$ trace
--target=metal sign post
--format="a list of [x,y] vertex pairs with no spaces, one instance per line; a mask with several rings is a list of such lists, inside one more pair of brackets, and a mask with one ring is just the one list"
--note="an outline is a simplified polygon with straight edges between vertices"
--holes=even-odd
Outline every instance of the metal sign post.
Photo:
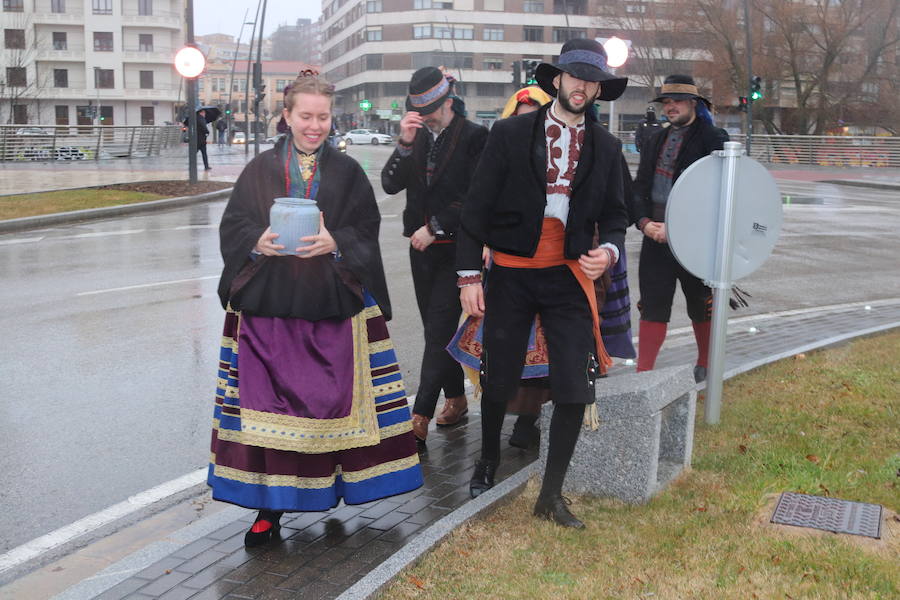
[[779,236],[782,220],[781,196],[773,177],[761,164],[745,155],[740,142],[726,142],[723,149],[699,160],[686,169],[673,186],[666,207],[666,229],[668,242],[674,256],[683,267],[713,289],[713,308],[706,388],[705,421],[711,424],[719,423],[721,407],[722,385],[725,369],[725,345],[730,292],[733,282],[753,272],[769,257]]

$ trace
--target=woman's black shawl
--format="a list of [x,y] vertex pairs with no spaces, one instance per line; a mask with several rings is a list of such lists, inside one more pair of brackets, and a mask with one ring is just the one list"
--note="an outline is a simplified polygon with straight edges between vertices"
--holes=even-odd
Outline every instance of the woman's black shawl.
[[339,261],[330,254],[306,259],[293,256],[251,256],[251,251],[269,224],[269,211],[276,197],[287,196],[282,147],[288,140],[283,139],[272,149],[262,153],[247,165],[236,183],[220,223],[220,243],[224,266],[218,289],[222,305],[258,316],[300,318],[312,321],[333,318],[348,318],[363,309],[362,286],[374,297],[386,319],[390,319],[391,311],[378,239],[381,218],[371,185],[364,171],[356,161],[326,145],[319,154],[320,184],[316,199],[319,209],[324,213],[325,225],[338,245]]

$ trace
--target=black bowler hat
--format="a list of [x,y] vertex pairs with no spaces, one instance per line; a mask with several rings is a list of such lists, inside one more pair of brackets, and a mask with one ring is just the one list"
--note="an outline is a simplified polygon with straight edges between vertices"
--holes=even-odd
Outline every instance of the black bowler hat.
[[688,75],[673,74],[666,77],[661,88],[659,96],[651,102],[662,102],[666,97],[675,100],[698,99],[704,102],[708,109],[711,105],[710,101],[699,94],[699,91],[692,77]]
[[565,72],[581,80],[593,82],[601,82],[601,90],[598,99],[605,101],[612,101],[620,97],[627,86],[628,78],[619,78],[608,71],[606,51],[600,43],[595,40],[578,38],[567,41],[563,46],[557,64],[541,63],[535,71],[535,77],[540,87],[554,98],[557,94],[557,90],[553,83],[554,77],[561,72]]
[[427,115],[437,110],[452,91],[452,84],[445,76],[441,70],[435,67],[423,67],[413,73],[409,86],[409,93],[406,99],[406,110],[417,112],[422,115]]

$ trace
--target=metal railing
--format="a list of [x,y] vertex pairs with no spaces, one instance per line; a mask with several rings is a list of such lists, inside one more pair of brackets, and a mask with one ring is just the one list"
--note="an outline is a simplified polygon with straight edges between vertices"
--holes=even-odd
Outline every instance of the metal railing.
[[158,126],[106,126],[84,125],[48,126],[40,125],[0,125],[0,161],[98,160],[102,159],[159,156],[163,149],[180,147],[182,134],[181,127],[176,125]]
[[[753,134],[751,156],[763,163],[794,165],[808,165],[828,167],[859,167],[896,168],[900,167],[900,137],[864,136],[810,136]],[[626,153],[636,153],[633,131],[618,133]],[[731,134],[730,139],[745,144],[745,134]]]

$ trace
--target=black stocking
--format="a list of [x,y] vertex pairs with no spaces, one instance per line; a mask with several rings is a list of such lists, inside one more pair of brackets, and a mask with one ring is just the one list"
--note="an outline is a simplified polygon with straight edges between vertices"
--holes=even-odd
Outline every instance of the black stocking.
[[557,404],[554,408],[549,431],[549,444],[547,462],[540,494],[541,497],[548,498],[560,495],[567,470],[575,448],[583,419],[585,404]]

